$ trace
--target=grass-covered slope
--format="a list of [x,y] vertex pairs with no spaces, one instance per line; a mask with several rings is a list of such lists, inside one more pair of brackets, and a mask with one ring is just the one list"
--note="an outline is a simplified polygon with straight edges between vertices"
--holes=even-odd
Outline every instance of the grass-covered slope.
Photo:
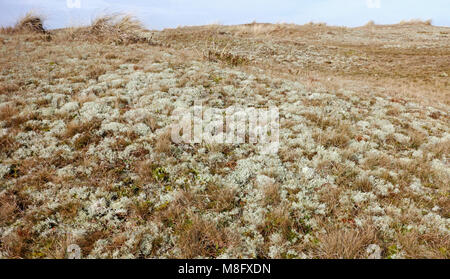
[[[0,258],[64,258],[69,244],[81,246],[83,257],[94,258],[228,258],[365,258],[369,257],[400,258],[449,258],[449,238],[449,165],[450,131],[448,110],[449,100],[449,29],[419,23],[390,26],[369,26],[351,29],[313,25],[298,26],[253,24],[249,25],[192,27],[152,32],[144,30],[129,18],[114,17],[95,21],[92,26],[45,32],[3,29],[0,43]],[[277,106],[280,112],[280,151],[276,154],[262,156],[254,145],[178,144],[171,142],[169,127],[173,109],[189,107],[199,99],[205,107],[226,108],[235,105],[262,107]],[[123,24],[134,25],[131,33]]]

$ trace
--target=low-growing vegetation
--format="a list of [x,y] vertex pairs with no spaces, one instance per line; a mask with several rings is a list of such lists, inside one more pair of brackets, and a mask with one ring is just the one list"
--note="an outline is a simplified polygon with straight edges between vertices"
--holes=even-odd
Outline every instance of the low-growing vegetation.
[[[307,25],[254,23],[235,26],[214,25],[150,31],[132,17],[124,15],[108,15],[97,18],[90,25],[47,31],[42,18],[29,14],[13,27],[2,27],[0,38],[0,258],[65,258],[70,245],[77,244],[85,258],[449,258],[450,192],[449,49],[448,28],[421,22],[411,22],[385,26],[372,23],[356,28],[336,27],[313,23]],[[225,108],[236,105],[262,108],[275,105],[280,111],[280,148],[276,154],[263,155],[255,144],[175,143],[171,137],[171,116],[176,108],[190,108],[198,100],[204,107]]]

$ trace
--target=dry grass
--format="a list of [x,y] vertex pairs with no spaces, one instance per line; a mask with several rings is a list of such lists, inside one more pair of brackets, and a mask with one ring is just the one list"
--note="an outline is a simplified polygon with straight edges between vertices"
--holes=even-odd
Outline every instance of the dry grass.
[[230,30],[240,36],[246,36],[251,35],[255,36],[264,35],[269,35],[272,33],[286,28],[287,24],[266,24],[253,22],[253,23],[235,26]]
[[172,139],[171,138],[171,131],[169,128],[168,130],[162,133],[157,139],[155,145],[155,151],[157,151],[159,153],[164,153],[169,154],[171,150]]
[[15,84],[8,83],[4,83],[0,85],[0,95],[6,94],[10,94],[15,92],[19,90],[19,86]]
[[6,196],[4,196],[0,198],[0,224],[3,226],[7,225],[8,221],[13,220],[16,218],[16,214],[19,209],[14,197]]
[[289,238],[289,235],[294,225],[294,218],[290,217],[289,209],[284,205],[280,205],[271,212],[266,216],[265,223],[259,228],[263,237],[268,238],[272,234],[276,232],[280,232],[287,238]]
[[236,189],[231,189],[224,187],[220,187],[216,185],[212,185],[208,187],[206,195],[207,194],[209,201],[204,208],[213,209],[217,212],[225,212],[229,211],[233,209],[236,203]]
[[216,257],[225,251],[227,247],[234,245],[237,240],[237,238],[233,232],[227,229],[219,228],[211,222],[202,219],[194,215],[192,218],[188,218],[178,225],[177,229],[180,233],[178,241],[179,246],[182,252],[182,258],[194,258],[199,256],[206,257]]
[[209,50],[205,55],[205,59],[209,61],[216,62],[221,61],[229,65],[234,66],[238,66],[243,65],[249,63],[248,59],[242,56],[223,51],[219,52],[213,50]]
[[368,21],[364,26],[365,27],[372,27],[376,25],[374,21],[372,20]]
[[353,182],[352,188],[359,191],[364,192],[370,192],[372,189],[372,184],[368,178],[368,177],[363,176],[365,177],[358,177],[354,183]]
[[98,119],[94,119],[94,120],[86,122],[81,122],[76,120],[72,121],[69,123],[65,132],[64,136],[68,138],[71,138],[77,134],[88,133],[92,133],[96,131],[100,126],[102,122]]
[[336,259],[350,259],[367,258],[366,247],[377,242],[377,237],[374,228],[368,227],[362,229],[336,228],[333,227],[328,229],[326,233],[319,235],[318,240],[320,245],[317,254],[317,258]]
[[431,26],[432,24],[432,20],[430,19],[426,20],[416,19],[412,19],[410,20],[403,20],[398,24],[401,25],[426,25]]
[[400,234],[399,241],[406,253],[406,257],[412,259],[421,258],[425,257],[431,259],[450,259],[450,240],[446,237],[438,233],[428,233],[424,235],[420,235],[416,232],[408,232]]
[[[0,221],[1,231],[0,256],[8,258],[62,258],[68,244],[79,244],[85,257],[118,257],[127,256],[155,258],[209,257],[282,258],[365,258],[367,245],[376,244],[382,249],[382,257],[448,258],[449,243],[445,226],[450,213],[447,167],[450,147],[446,110],[437,110],[423,105],[444,106],[449,103],[447,29],[423,24],[371,25],[360,28],[333,27],[322,24],[251,24],[240,26],[213,26],[180,28],[150,33],[129,16],[110,15],[98,18],[89,26],[50,31],[52,42],[40,39],[41,32],[21,32],[1,35],[0,78],[0,140],[1,172]],[[224,108],[237,104],[260,106],[271,104],[280,108],[281,136],[280,153],[261,157],[254,145],[174,144],[171,140],[169,115],[177,105],[188,106],[199,98],[212,106]],[[74,228],[86,231],[81,239],[68,237],[67,232]],[[269,176],[272,182],[257,186],[258,176]]]
[[0,108],[0,121],[4,121],[8,120],[13,117],[15,117],[18,112],[17,108],[15,106],[8,104],[9,105],[5,105]]
[[[398,98],[412,98],[417,102],[429,105],[449,104],[448,75],[448,51],[441,46],[449,37],[434,38],[435,34],[431,29],[435,28],[446,34],[445,27],[434,27],[425,22],[415,22],[414,24],[392,25],[373,25],[375,29],[363,27],[354,28],[334,27],[317,24],[298,25],[288,24],[263,24],[255,23],[237,26],[189,27],[165,30],[157,35],[157,39],[164,42],[177,49],[191,48],[208,60],[220,61],[217,57],[223,52],[239,55],[266,72],[276,76],[302,82],[309,85],[311,90],[326,89],[332,92],[338,87],[352,87],[359,91],[365,90],[369,94],[376,92]],[[417,37],[418,32],[426,32],[428,39]],[[289,60],[282,60],[287,56],[292,56]],[[303,59],[308,60],[303,63],[297,63]],[[376,31],[380,36],[373,36]],[[299,51],[305,55],[298,55]],[[310,77],[315,78],[312,83]],[[342,60],[338,57],[347,57]]]
[[23,33],[42,33],[42,34],[47,32],[44,28],[43,23],[44,25],[44,17],[33,12],[29,12],[17,22],[14,27],[3,27],[0,29],[0,33],[8,34]]
[[223,46],[219,43],[214,41],[210,42],[207,50],[196,51],[202,54],[202,58],[207,61],[214,62],[222,62],[230,66],[239,66],[248,64],[251,61],[245,57],[241,55],[233,53],[229,51],[229,45],[227,44]]
[[264,186],[263,190],[265,199],[264,203],[266,204],[264,205],[278,205],[281,201],[280,190],[280,186],[276,183],[271,183],[269,184]]
[[106,73],[106,69],[100,65],[92,65],[88,70],[87,76],[88,78],[98,80],[98,77]]
[[141,22],[133,16],[125,14],[112,14],[110,15],[105,15],[95,18],[90,25],[76,28],[70,28],[65,30],[65,33],[62,34],[63,38],[74,40],[86,40],[96,42],[100,42],[121,44],[144,43],[151,43],[151,38],[145,37],[146,30]]
[[341,148],[345,148],[348,144],[350,140],[350,138],[345,131],[346,130],[342,130],[340,131],[324,132],[318,133],[313,136],[315,140],[326,148],[328,148],[332,146]]
[[142,24],[138,20],[134,18],[129,15],[104,15],[106,16],[101,16],[95,19],[89,27],[89,34],[99,38],[103,37],[112,38],[122,41],[128,40],[130,35],[134,32],[142,31],[143,29]]
[[16,149],[17,145],[15,139],[9,135],[4,135],[0,136],[0,152],[3,154],[7,156],[11,155]]

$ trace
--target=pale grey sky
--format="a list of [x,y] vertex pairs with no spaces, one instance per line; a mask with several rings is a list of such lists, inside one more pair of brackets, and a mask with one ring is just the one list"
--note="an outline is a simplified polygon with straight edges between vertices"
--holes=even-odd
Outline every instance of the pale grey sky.
[[397,23],[402,20],[417,19],[433,19],[433,25],[450,26],[450,0],[296,0],[225,0],[221,1],[205,0],[0,0],[0,25],[5,26],[14,24],[18,17],[22,16],[29,10],[33,10],[43,14],[47,17],[46,25],[49,29],[87,23],[98,14],[118,12],[128,12],[133,14],[143,21],[149,29],[158,29],[188,25],[200,25],[213,23],[230,24],[240,24],[254,21],[275,23],[280,22],[303,24],[311,21],[318,22],[325,22],[331,25],[360,26],[371,20],[381,24],[388,24]]

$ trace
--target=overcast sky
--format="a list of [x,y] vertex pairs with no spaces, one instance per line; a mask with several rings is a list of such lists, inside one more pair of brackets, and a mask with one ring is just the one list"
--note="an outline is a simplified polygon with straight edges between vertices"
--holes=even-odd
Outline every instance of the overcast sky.
[[48,17],[46,23],[47,28],[56,28],[89,23],[94,17],[105,13],[122,12],[132,13],[144,22],[148,28],[158,29],[189,25],[201,25],[213,23],[230,24],[240,24],[254,21],[275,23],[279,22],[303,24],[311,21],[316,22],[325,22],[331,25],[360,26],[372,20],[380,24],[388,24],[397,23],[402,20],[417,19],[433,19],[433,25],[450,26],[450,0],[306,0],[154,0],[0,0],[0,26],[13,25],[17,19],[28,11],[33,10]]

